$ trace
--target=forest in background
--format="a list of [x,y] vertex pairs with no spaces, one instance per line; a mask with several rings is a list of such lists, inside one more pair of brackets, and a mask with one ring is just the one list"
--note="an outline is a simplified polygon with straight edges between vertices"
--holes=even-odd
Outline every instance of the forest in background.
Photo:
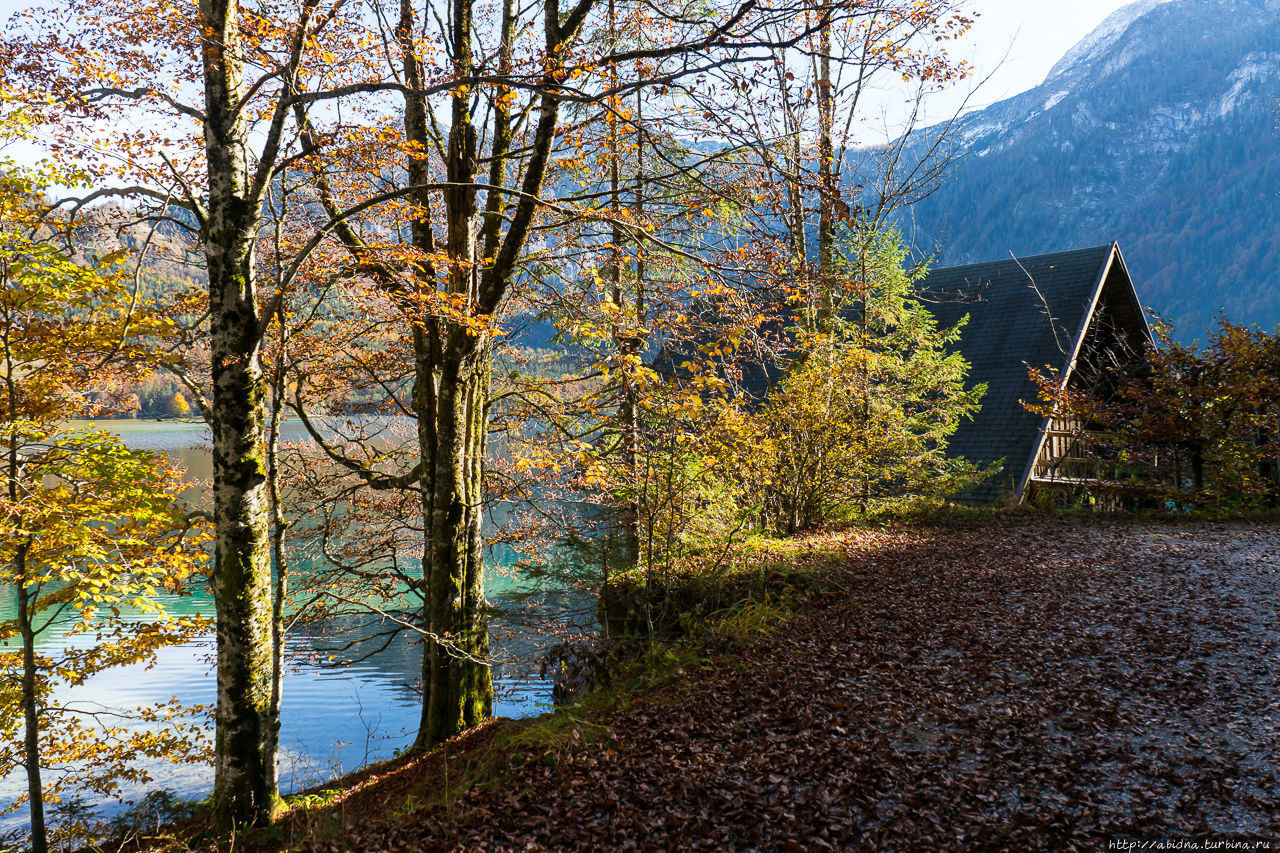
[[[620,565],[647,566],[698,549],[696,529],[715,479],[743,488],[700,437],[717,435],[721,454],[747,449],[735,436],[731,364],[737,351],[768,359],[781,341],[769,314],[794,313],[810,347],[837,341],[846,305],[864,304],[847,340],[860,349],[866,420],[881,369],[869,299],[883,287],[886,324],[905,333],[884,355],[935,364],[947,395],[957,394],[964,367],[931,344],[923,317],[912,309],[896,248],[880,246],[887,212],[929,186],[933,171],[892,179],[900,149],[889,150],[879,207],[863,212],[840,200],[857,94],[876,72],[915,79],[925,92],[966,73],[939,48],[970,23],[952,2],[743,5],[686,12],[598,0],[489,8],[458,0],[442,15],[408,5],[362,10],[311,0],[289,14],[232,3],[202,7],[195,19],[176,4],[118,8],[78,2],[15,20],[4,45],[6,132],[17,137],[38,126],[51,140],[59,171],[29,174],[8,163],[8,254],[6,578],[21,592],[5,665],[15,674],[6,763],[27,773],[33,849],[49,847],[43,801],[74,781],[109,791],[125,765],[85,760],[96,750],[178,751],[180,741],[57,735],[39,722],[59,713],[52,686],[116,662],[142,660],[203,626],[156,618],[118,627],[122,639],[65,662],[34,654],[36,636],[74,612],[87,632],[122,594],[145,609],[147,586],[131,587],[132,548],[152,545],[158,584],[173,589],[206,555],[217,639],[211,813],[219,828],[268,825],[279,810],[277,759],[291,536],[311,536],[348,583],[397,598],[386,636],[406,631],[422,640],[422,718],[413,748],[424,750],[488,718],[492,700],[481,519],[494,501],[529,507],[527,536],[577,533],[556,496],[605,509]],[[212,427],[212,505],[182,509],[155,458],[61,428],[68,415],[129,409],[133,389],[163,372]],[[570,379],[518,370],[532,357],[502,349],[513,324],[545,317],[584,355]],[[743,524],[784,528],[817,520],[827,498],[787,494],[779,468],[751,487],[778,496],[767,513],[743,506],[720,517],[730,541]],[[950,466],[939,441],[970,400],[940,418],[923,411],[906,383],[886,398],[891,424],[919,432],[931,465]],[[643,355],[677,337],[700,342],[708,363],[674,384],[657,381]],[[317,421],[355,411],[404,417],[416,426],[391,447],[356,421],[336,435]],[[191,264],[205,287],[157,294],[145,287],[148,267]],[[102,524],[83,525],[85,471],[134,482],[127,494],[103,480],[94,489],[125,501],[100,508]],[[76,530],[137,530],[131,539],[84,542],[94,572],[55,556]],[[306,424],[321,462],[298,458],[276,436],[286,415]],[[88,226],[129,240],[91,251],[73,238]],[[44,186],[83,186],[48,205]],[[323,605],[370,600],[338,589]],[[519,453],[490,455],[490,435]],[[785,424],[775,440],[780,453],[793,443]],[[186,521],[153,511],[167,499]]]

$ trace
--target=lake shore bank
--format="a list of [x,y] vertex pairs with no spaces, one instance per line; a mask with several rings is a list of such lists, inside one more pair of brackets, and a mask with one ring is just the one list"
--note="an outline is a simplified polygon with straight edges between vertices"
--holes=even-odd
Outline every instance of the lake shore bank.
[[978,838],[986,848],[1069,847],[1114,837],[1264,837],[1280,830],[1272,795],[1280,768],[1280,734],[1272,724],[1280,675],[1280,524],[1273,520],[1229,522],[1007,517],[993,521],[889,531],[832,531],[806,537],[811,551],[831,564],[827,588],[792,607],[763,608],[733,628],[660,647],[578,704],[529,721],[493,721],[432,752],[377,764],[300,797],[261,849],[321,850],[758,848],[763,849],[957,849]]

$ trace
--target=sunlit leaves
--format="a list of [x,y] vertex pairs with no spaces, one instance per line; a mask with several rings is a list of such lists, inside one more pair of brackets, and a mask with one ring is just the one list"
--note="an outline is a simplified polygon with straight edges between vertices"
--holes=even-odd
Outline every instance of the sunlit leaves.
[[[65,420],[93,412],[116,364],[137,353],[136,333],[162,331],[165,322],[148,314],[113,269],[120,257],[108,254],[95,266],[79,263],[53,247],[59,222],[42,217],[39,179],[14,173],[0,180],[0,449],[3,453],[0,495],[0,587],[12,593],[16,608],[0,625],[0,777],[24,766],[58,770],[44,781],[43,798],[54,802],[69,786],[80,785],[101,793],[114,793],[122,784],[147,778],[134,762],[143,756],[195,760],[203,754],[199,726],[190,716],[200,709],[180,709],[175,702],[145,711],[78,707],[59,700],[59,689],[77,686],[109,667],[152,663],[158,649],[187,639],[208,626],[199,618],[168,618],[157,601],[162,594],[182,594],[188,579],[204,570],[204,528],[182,508],[185,475],[156,454],[127,449],[118,438],[90,429],[68,430]],[[37,753],[32,754],[19,728],[27,710],[35,710]],[[140,730],[127,725],[131,717],[156,724]]]
[[959,328],[938,330],[928,310],[911,297],[911,277],[902,269],[903,255],[892,232],[862,246],[860,254],[849,261],[846,273],[860,275],[846,285],[857,310],[835,322],[832,332],[800,337],[798,361],[769,399],[757,419],[761,447],[745,460],[744,469],[753,471],[761,499],[782,529],[794,529],[887,502],[896,503],[924,496],[943,498],[986,474],[947,454],[947,440],[961,420],[976,411],[986,386],[964,387],[968,366],[954,350]]

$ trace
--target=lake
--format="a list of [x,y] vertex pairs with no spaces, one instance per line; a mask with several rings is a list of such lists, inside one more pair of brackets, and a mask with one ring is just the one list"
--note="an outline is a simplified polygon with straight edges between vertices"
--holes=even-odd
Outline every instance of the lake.
[[[284,678],[280,764],[282,793],[298,790],[391,755],[412,742],[419,716],[421,646],[402,635],[388,647],[342,667],[319,666],[306,660],[320,658],[337,643],[356,637],[357,625],[338,623],[326,628],[292,632],[287,639],[291,662]],[[211,634],[189,644],[162,649],[154,667],[129,666],[106,670],[77,688],[60,691],[58,697],[112,708],[131,709],[176,697],[184,703],[213,705],[216,700],[212,657],[215,645]],[[118,434],[132,448],[160,450],[185,466],[193,479],[210,477],[209,432],[203,424],[181,422],[105,421],[98,425]],[[551,681],[497,665],[495,669],[495,716],[531,716],[550,708]],[[126,790],[125,796],[136,798],[149,789],[169,789],[182,798],[202,799],[212,787],[212,767],[163,764],[148,767],[155,780],[141,790]],[[509,654],[528,659],[548,640],[497,618],[493,627]],[[164,598],[171,612],[213,616],[213,603],[202,583],[188,596]],[[489,555],[489,597],[499,604],[513,591],[510,572],[497,576],[504,557]],[[26,789],[25,776],[22,772],[0,779],[0,811]],[[0,838],[28,824],[26,806],[0,819]],[[14,618],[16,597],[13,589],[0,586],[0,621]],[[307,438],[300,424],[289,423],[282,430],[283,441],[302,441]],[[561,606],[554,590],[538,599],[538,609]],[[41,637],[46,649],[67,641],[50,631]],[[106,814],[121,808],[112,801],[99,802],[88,796],[85,802],[101,806]]]

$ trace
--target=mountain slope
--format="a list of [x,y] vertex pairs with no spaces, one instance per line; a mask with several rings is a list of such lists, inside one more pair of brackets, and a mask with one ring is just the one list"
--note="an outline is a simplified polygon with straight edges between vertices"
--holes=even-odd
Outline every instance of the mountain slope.
[[1182,338],[1194,337],[1210,325],[1220,309],[1232,319],[1271,328],[1280,323],[1280,138],[1275,100],[1280,93],[1280,0],[1143,0],[1118,11],[1062,58],[1040,86],[962,118],[967,152],[944,187],[909,211],[907,230],[922,251],[938,251],[938,264],[956,264],[1120,241],[1143,302],[1174,321]]

